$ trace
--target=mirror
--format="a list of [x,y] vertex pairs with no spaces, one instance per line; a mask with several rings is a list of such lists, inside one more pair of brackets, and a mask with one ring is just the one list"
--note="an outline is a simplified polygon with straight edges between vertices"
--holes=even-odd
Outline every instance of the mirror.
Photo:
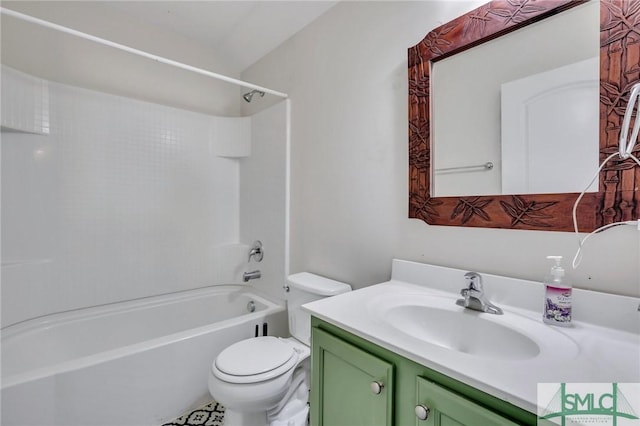
[[[574,192],[582,191],[598,170],[599,32],[599,3],[592,1],[537,22],[462,52],[431,63],[431,121],[433,173],[432,194],[437,197],[448,196]],[[597,184],[590,189],[597,192]]]
[[[463,194],[454,196],[440,196],[432,192],[434,151],[442,149],[439,142],[432,146],[432,138],[449,130],[432,127],[431,114],[440,106],[430,103],[436,81],[432,80],[432,69],[434,64],[467,52],[476,46],[512,35],[514,31],[530,26],[534,30],[547,19],[554,19],[573,10],[577,5],[586,10],[585,0],[518,1],[494,0],[433,30],[419,43],[409,50],[409,217],[421,219],[431,225],[442,225],[565,231],[573,231],[572,208],[578,194],[576,190],[554,193],[549,192],[529,194],[522,192],[508,195],[496,190],[496,195]],[[588,6],[595,3],[599,10],[599,125],[598,136],[600,161],[616,150],[620,127],[631,85],[640,79],[640,70],[637,60],[640,55],[640,44],[634,25],[640,18],[640,9],[631,3],[612,0],[591,1]],[[631,160],[609,162],[601,172],[597,192],[587,193],[578,207],[577,214],[580,231],[586,232],[613,221],[634,219],[634,209],[639,206],[640,168],[635,167]],[[472,155],[473,165],[482,164],[491,160]],[[573,166],[563,160],[558,166],[571,174]],[[447,145],[461,146],[461,140],[447,141]],[[461,98],[450,96],[456,101],[461,102]],[[569,37],[566,30],[562,38]]]
[[[572,210],[579,193],[573,192],[533,194],[451,196],[445,197],[433,196],[431,192],[432,174],[431,129],[431,93],[430,72],[433,63],[509,33],[525,26],[566,11],[585,2],[581,0],[530,1],[494,0],[433,30],[419,43],[409,49],[409,217],[420,219],[431,225],[438,225],[557,231],[573,231]],[[640,38],[637,34],[636,22],[640,22],[640,10],[635,3],[615,0],[601,0],[599,4],[600,14],[600,36],[599,161],[617,151],[620,129],[631,86],[640,79]],[[610,222],[637,219],[640,206],[640,169],[630,160],[613,159],[600,171],[598,191],[585,194],[577,209],[578,229],[582,232],[588,232]]]

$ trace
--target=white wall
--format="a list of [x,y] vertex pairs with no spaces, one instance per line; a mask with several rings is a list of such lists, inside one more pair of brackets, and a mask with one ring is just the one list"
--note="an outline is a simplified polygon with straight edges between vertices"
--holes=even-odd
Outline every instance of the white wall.
[[3,67],[2,80],[2,286],[2,326],[18,321],[60,311],[229,282],[239,279],[236,259],[245,260],[247,248],[240,245],[240,168],[238,159],[217,156],[222,151],[228,155],[228,145],[240,145],[239,152],[246,152],[249,142],[238,137],[250,133],[233,131],[234,127],[251,125],[249,120],[215,117],[39,80]]
[[[388,280],[393,257],[537,280],[541,279],[549,270],[545,255],[559,254],[571,259],[577,247],[575,235],[568,233],[429,226],[421,221],[408,219],[407,48],[416,44],[432,29],[484,3],[480,1],[394,2],[341,2],[316,21],[243,73],[242,78],[289,93],[292,106],[292,185],[291,272],[307,270],[349,282],[359,287]],[[567,271],[579,287],[632,295],[640,295],[640,233],[628,228],[615,228],[591,239],[587,244],[582,265],[577,271]]]

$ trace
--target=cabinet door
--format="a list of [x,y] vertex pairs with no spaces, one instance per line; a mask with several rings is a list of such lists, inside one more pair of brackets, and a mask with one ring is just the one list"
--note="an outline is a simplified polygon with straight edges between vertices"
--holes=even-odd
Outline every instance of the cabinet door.
[[311,424],[315,426],[379,426],[392,424],[393,383],[393,365],[345,342],[317,328],[312,328],[312,367]]
[[429,410],[426,420],[420,420],[416,414],[415,426],[517,426],[517,424],[459,395],[423,378],[418,377],[416,381],[416,406],[421,405]]

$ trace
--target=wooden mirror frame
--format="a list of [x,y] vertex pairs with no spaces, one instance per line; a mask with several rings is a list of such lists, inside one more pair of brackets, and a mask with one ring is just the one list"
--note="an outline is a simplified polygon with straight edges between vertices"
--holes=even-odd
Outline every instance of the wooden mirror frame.
[[[420,219],[431,225],[461,226],[554,231],[573,231],[572,208],[579,193],[474,196],[460,197],[431,197],[430,84],[430,69],[432,63],[583,3],[588,0],[494,0],[429,32],[422,41],[408,50],[409,99],[409,217]],[[600,0],[600,129],[599,155],[600,161],[617,151],[620,129],[631,86],[640,80],[640,1]],[[640,211],[639,197],[640,169],[631,159],[622,162],[617,156],[601,170],[599,180],[599,192],[586,193],[579,205],[577,213],[580,232],[589,232],[601,226],[612,222],[637,219]],[[640,155],[640,146],[635,146],[634,155]]]

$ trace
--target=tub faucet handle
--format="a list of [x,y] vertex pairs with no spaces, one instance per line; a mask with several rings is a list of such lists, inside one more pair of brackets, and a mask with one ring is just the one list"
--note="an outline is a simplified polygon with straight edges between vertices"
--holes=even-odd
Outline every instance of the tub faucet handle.
[[263,247],[261,241],[257,240],[253,243],[252,247],[249,252],[248,258],[248,262],[250,262],[253,256],[256,262],[261,262],[263,258],[264,253],[263,251]]

